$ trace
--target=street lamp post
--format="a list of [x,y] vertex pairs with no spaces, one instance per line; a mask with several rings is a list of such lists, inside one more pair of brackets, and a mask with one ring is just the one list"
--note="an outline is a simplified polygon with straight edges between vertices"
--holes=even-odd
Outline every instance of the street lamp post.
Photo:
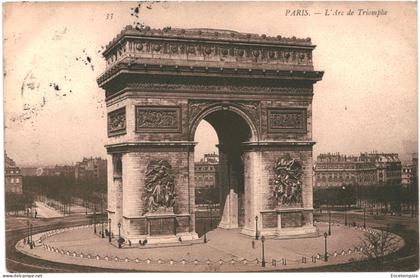
[[328,235],[331,235],[331,212],[332,211],[328,210],[329,222]]
[[94,205],[94,213],[93,217],[94,227],[94,232],[96,235],[96,205]]
[[345,217],[345,225],[346,227],[348,223],[347,222],[347,210],[346,206],[344,211]]
[[211,230],[213,226],[212,215],[212,209],[213,205],[211,201],[210,202],[210,211],[209,209],[210,215],[210,228]]
[[121,248],[121,232],[120,234],[121,223],[118,223],[118,236],[119,234],[118,239],[118,248]]
[[324,257],[324,261],[328,261],[327,245],[327,236],[328,236],[326,232],[324,233],[325,243],[325,248]]
[[29,245],[30,242],[30,224],[29,220],[27,220],[28,234],[27,232],[28,236],[27,241]]
[[363,227],[366,228],[366,208],[365,206],[363,210],[364,218]]
[[108,234],[109,238],[109,242],[111,242],[111,220],[109,217],[108,221],[109,235]]
[[258,234],[258,216],[255,216],[256,228],[255,238],[257,241],[259,237]]
[[30,248],[33,249],[32,232],[32,229],[33,227],[31,222],[30,227]]
[[101,237],[104,238],[105,238],[104,231],[103,211],[103,197],[101,197]]
[[[347,225],[347,208],[346,203],[345,201],[344,208],[345,224],[346,227]],[[342,188],[344,192],[344,195],[346,194],[346,188],[344,185]],[[347,200],[346,196],[344,196],[343,201],[344,200]]]
[[207,220],[204,216],[204,243],[207,243],[207,235],[206,237],[207,231]]
[[265,258],[264,247],[265,237],[263,236],[261,237],[262,247],[262,267],[265,267],[266,261],[265,263]]

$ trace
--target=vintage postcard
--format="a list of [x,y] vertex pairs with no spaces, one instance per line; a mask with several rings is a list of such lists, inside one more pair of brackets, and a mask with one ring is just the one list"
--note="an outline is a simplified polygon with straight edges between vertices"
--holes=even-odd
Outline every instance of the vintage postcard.
[[139,2],[64,2],[3,2],[4,204],[5,241],[4,276],[29,272],[36,278],[48,273],[181,272],[389,272],[390,277],[416,277],[419,266],[418,191],[418,94],[417,2],[183,2],[161,1]]

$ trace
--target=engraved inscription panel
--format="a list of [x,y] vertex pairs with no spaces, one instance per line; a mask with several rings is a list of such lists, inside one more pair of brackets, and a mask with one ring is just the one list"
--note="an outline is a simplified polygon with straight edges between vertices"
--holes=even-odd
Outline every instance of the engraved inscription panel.
[[151,132],[181,132],[181,111],[180,107],[171,107],[165,106],[155,107],[136,106],[136,132],[144,132],[142,131]]
[[108,114],[108,136],[113,136],[117,135],[126,134],[126,112],[125,107],[118,109],[109,113]]
[[271,133],[286,133],[290,132],[299,133],[307,133],[306,121],[307,115],[306,109],[301,109],[297,108],[295,109],[268,109],[268,131]]
[[277,223],[277,213],[275,212],[271,212],[273,213],[264,213],[262,214],[262,218],[263,228],[276,228],[278,224]]
[[292,212],[288,213],[281,213],[281,228],[289,228],[302,227],[303,225],[303,216],[301,212]]

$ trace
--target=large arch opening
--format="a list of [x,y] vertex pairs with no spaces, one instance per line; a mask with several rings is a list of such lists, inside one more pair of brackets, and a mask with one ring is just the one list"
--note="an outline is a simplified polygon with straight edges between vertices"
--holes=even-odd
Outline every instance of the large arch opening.
[[[198,143],[195,150],[195,172],[196,198],[197,207],[196,218],[196,232],[200,235],[205,232],[217,227],[228,228],[239,228],[244,227],[245,221],[245,163],[243,157],[243,143],[252,140],[253,135],[252,128],[245,118],[237,112],[232,110],[212,109],[203,115],[197,120],[196,127],[194,131],[194,140]],[[213,175],[215,179],[215,184],[214,189],[203,189],[204,180],[212,178]],[[213,154],[218,156],[218,163],[213,163],[216,161],[209,161]],[[202,193],[204,191],[209,192],[208,198]],[[208,149],[208,153],[206,158],[204,154]],[[217,199],[214,195],[216,191],[218,195]]]

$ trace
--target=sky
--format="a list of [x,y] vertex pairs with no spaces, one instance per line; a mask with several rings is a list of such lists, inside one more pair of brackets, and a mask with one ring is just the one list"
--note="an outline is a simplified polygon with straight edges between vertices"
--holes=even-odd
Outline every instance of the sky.
[[[314,86],[313,112],[313,123],[314,155],[325,152],[338,152],[352,154],[374,150],[389,152],[402,152],[404,141],[417,141],[418,128],[416,7],[414,2],[346,2],[302,2],[298,3],[280,2],[170,2],[149,3],[142,5],[138,14],[131,12],[137,6],[137,2],[88,2],[70,3],[51,2],[47,3],[7,3],[3,5],[4,103],[4,142],[6,152],[21,166],[38,165],[71,164],[87,156],[105,156],[106,132],[106,111],[104,99],[104,91],[97,86],[96,79],[106,68],[101,53],[103,47],[127,25],[141,22],[154,28],[162,28],[168,26],[183,28],[216,28],[233,30],[241,32],[304,38],[311,37],[313,43],[317,46],[313,53],[314,68],[325,72],[323,79]],[[204,153],[216,151],[217,137],[209,124],[202,122],[197,131],[195,140],[199,142],[196,151],[196,159]],[[359,15],[359,9],[366,11],[382,10],[387,14],[378,16]],[[289,16],[295,9],[305,9],[310,16]],[[346,15],[349,9],[355,11],[352,16]],[[337,10],[345,15],[332,15]]]

